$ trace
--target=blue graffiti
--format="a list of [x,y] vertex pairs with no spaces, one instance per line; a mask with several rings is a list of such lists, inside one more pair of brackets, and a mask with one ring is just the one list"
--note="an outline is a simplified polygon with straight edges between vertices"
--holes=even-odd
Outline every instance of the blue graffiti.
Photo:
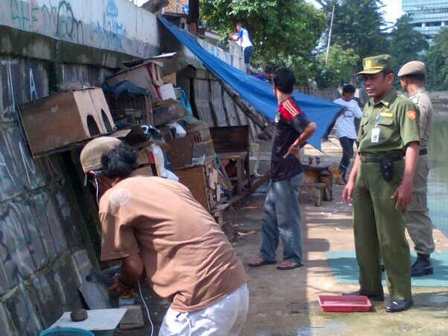
[[103,20],[102,24],[99,22],[93,23],[92,30],[92,34],[97,36],[102,48],[103,47],[119,51],[123,49],[122,39],[127,35],[123,23],[118,22],[119,10],[114,0],[108,0],[108,2],[103,16]]

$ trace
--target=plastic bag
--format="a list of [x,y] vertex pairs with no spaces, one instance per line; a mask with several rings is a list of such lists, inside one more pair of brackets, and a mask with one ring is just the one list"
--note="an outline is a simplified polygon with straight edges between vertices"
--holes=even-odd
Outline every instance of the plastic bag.
[[179,179],[174,173],[170,171],[165,168],[165,160],[164,155],[162,150],[158,145],[154,144],[153,143],[150,147],[151,151],[153,154],[155,161],[155,163],[160,174],[160,177],[176,181],[179,181]]

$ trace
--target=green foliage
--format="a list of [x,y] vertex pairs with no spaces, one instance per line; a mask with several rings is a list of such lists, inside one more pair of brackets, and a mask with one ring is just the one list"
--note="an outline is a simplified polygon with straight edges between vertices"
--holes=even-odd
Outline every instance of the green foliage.
[[345,50],[338,44],[334,44],[330,49],[328,57],[328,61],[326,61],[326,53],[320,54],[317,58],[317,62],[319,71],[316,77],[316,81],[319,88],[337,87],[339,84],[348,83],[352,74],[353,70],[356,66],[359,60],[359,57],[354,50],[350,48]]
[[428,49],[429,46],[423,35],[415,30],[410,22],[411,22],[410,18],[406,15],[403,15],[396,23],[390,35],[390,42],[389,53],[393,56],[394,68],[397,70],[406,63],[413,60],[417,60],[421,58],[419,55],[422,51]]
[[308,78],[313,76],[314,67],[311,53],[325,28],[325,15],[311,5],[302,0],[201,0],[201,11],[202,19],[208,26],[228,35],[233,32],[236,23],[241,22],[247,27],[254,44],[254,64],[261,66],[267,63],[271,63],[275,66],[288,66],[296,73],[299,84],[308,84]]
[[448,89],[448,28],[444,28],[434,39],[434,44],[431,46],[427,55],[427,85],[430,90],[439,91]]
[[330,25],[331,15],[333,4],[335,7],[335,11],[331,44],[339,44],[344,50],[352,48],[359,57],[358,65],[360,65],[363,58],[374,55],[387,52],[387,40],[384,30],[387,29],[381,9],[383,6],[382,2],[378,0],[317,0],[323,7],[325,12],[328,13],[328,28]]

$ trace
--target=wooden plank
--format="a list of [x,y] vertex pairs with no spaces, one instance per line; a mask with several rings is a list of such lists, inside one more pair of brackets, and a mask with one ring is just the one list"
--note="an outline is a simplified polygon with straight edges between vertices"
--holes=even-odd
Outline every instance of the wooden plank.
[[208,80],[198,79],[194,79],[194,100],[197,114],[199,119],[204,121],[211,127],[215,126],[210,106],[209,99],[210,93]]
[[222,95],[222,88],[221,84],[217,81],[212,80],[210,83],[210,90],[211,94],[210,97],[210,101],[215,120],[218,127],[226,126],[228,125],[227,120],[226,114],[224,109]]
[[250,149],[249,132],[248,126],[234,126],[232,127],[220,127],[210,128],[210,132],[214,143],[216,153],[241,152],[249,152]]
[[186,168],[182,169],[174,170],[174,172],[179,178],[181,183],[189,188],[194,198],[209,211],[211,210],[208,200],[207,189],[207,183],[204,166],[197,166],[199,167]]
[[236,153],[219,153],[218,155],[220,160],[235,160],[237,159],[244,158],[247,156],[247,152],[238,152]]
[[231,98],[226,91],[223,90],[223,102],[224,106],[227,116],[229,124],[229,126],[236,126],[240,125],[238,118],[237,112],[235,106],[235,105]]
[[188,134],[186,137],[169,140],[166,142],[169,146],[168,153],[172,169],[182,168],[183,167],[192,164],[193,152],[193,142],[190,136]]
[[243,190],[244,174],[245,176],[244,169],[244,161],[242,158],[238,158],[237,161],[237,191],[238,195],[242,195],[243,194]]
[[250,191],[252,193],[253,193],[262,185],[269,179],[271,175],[270,171],[269,171],[259,179],[251,186]]

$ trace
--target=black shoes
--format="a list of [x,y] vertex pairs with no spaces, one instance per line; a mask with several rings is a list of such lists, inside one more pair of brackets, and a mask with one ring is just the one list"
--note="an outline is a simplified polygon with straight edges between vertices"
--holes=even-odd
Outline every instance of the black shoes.
[[415,277],[434,274],[433,273],[433,267],[430,260],[430,255],[418,254],[418,256],[416,262],[412,265],[411,272],[411,277]]
[[386,312],[391,313],[404,311],[409,309],[413,304],[413,300],[411,299],[407,300],[390,300],[386,306],[385,305]]
[[[396,300],[390,299],[386,305],[385,306],[385,310],[390,313],[399,312],[407,310],[413,305],[413,301],[412,299],[406,300]],[[370,300],[375,301],[384,301],[384,294],[369,295],[365,295],[359,291],[355,291],[357,292],[345,293],[341,294],[343,295],[358,296],[367,296]]]
[[370,300],[375,301],[384,301],[384,294],[379,294],[367,295],[360,292],[362,291],[358,291],[349,293],[344,293],[341,295],[352,296],[367,296]]

